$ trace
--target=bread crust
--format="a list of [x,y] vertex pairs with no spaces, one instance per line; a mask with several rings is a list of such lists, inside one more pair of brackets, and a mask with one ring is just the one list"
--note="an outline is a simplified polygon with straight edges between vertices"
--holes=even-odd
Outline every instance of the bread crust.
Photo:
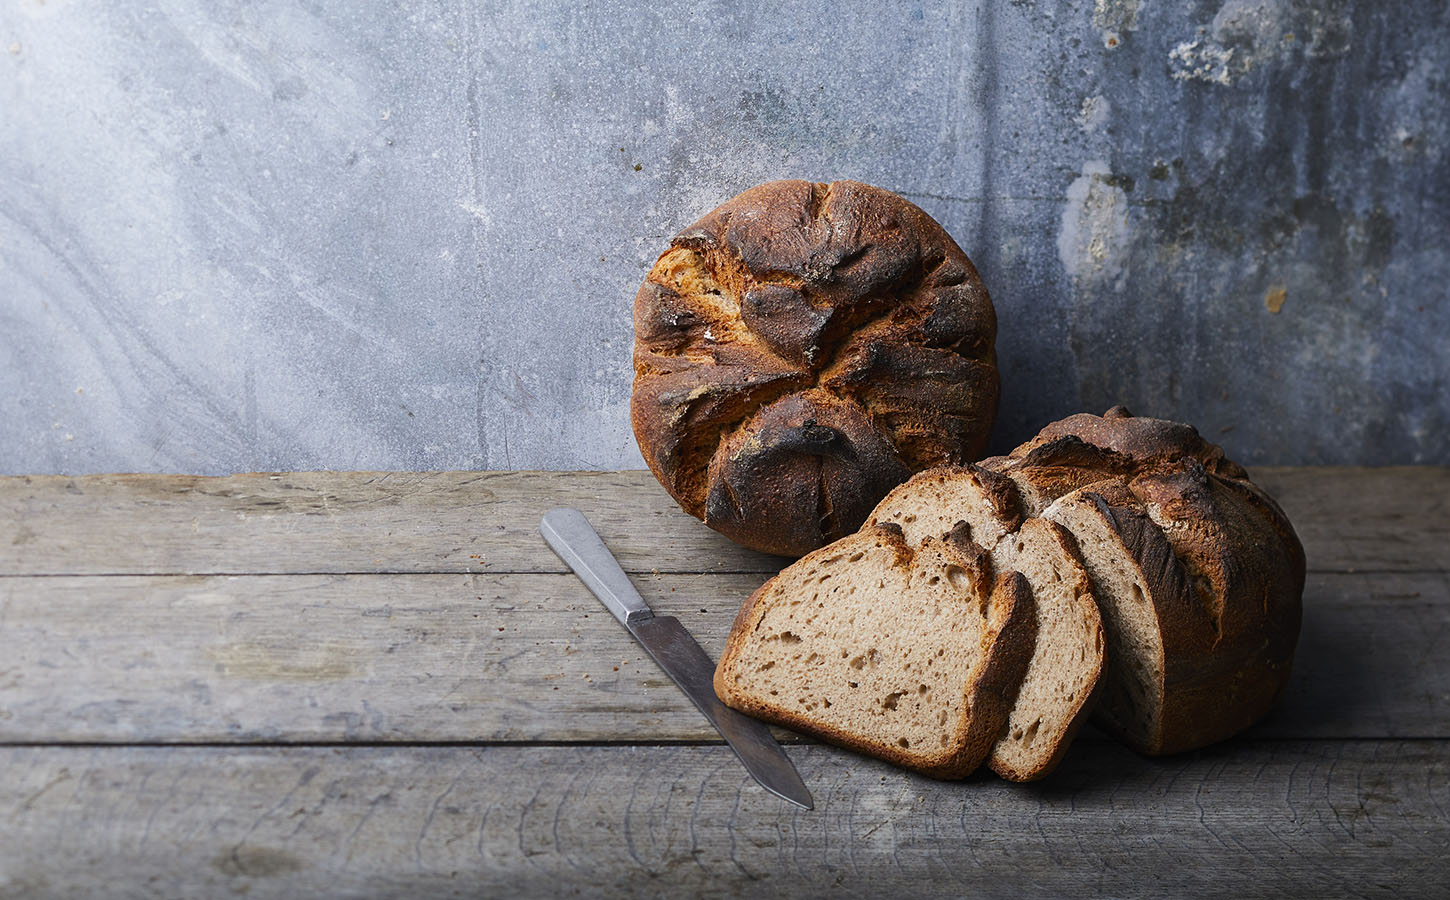
[[[1133,417],[1120,406],[1101,417],[1079,414],[1048,426],[1034,440],[987,464],[1033,486],[1060,509],[1072,505],[1098,517],[1116,535],[1147,591],[1163,647],[1159,663],[1161,708],[1155,711],[1153,729],[1143,734],[1103,706],[1093,720],[1145,755],[1164,755],[1198,748],[1236,734],[1265,716],[1287,684],[1300,626],[1305,565],[1302,545],[1281,508],[1248,479],[1246,472],[1188,425]],[[1098,467],[1077,441],[1106,454]]]
[[798,556],[855,530],[884,493],[915,471],[937,465],[963,463],[981,454],[997,411],[999,387],[993,348],[997,326],[990,299],[970,261],[944,230],[922,210],[893,193],[855,182],[777,181],[758,186],[730,200],[673,238],[636,295],[632,424],[645,462],[683,509],[739,543],[766,552]]
[[[963,779],[980,765],[1003,730],[1034,647],[1033,598],[1026,581],[1018,573],[1005,573],[992,579],[986,553],[974,545],[962,546],[950,541],[935,540],[929,549],[944,554],[968,571],[971,585],[986,614],[982,637],[982,651],[964,686],[963,712],[947,749],[929,753],[902,751],[813,720],[787,706],[770,703],[736,688],[731,677],[766,611],[764,602],[781,576],[777,575],[752,594],[738,613],[714,674],[714,689],[723,703],[744,713],[892,763],[937,779]],[[858,540],[875,541],[894,549],[896,567],[910,567],[918,551],[907,544],[899,527],[887,524],[868,526],[855,535],[813,552],[793,565],[807,566],[834,553],[849,551]]]

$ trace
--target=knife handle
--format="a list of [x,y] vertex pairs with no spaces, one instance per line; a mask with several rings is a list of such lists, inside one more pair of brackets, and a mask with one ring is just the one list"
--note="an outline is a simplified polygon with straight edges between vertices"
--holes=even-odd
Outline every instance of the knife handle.
[[626,574],[583,514],[574,508],[556,508],[548,511],[542,518],[539,530],[548,544],[622,624],[627,625],[654,617],[652,611],[634,587]]

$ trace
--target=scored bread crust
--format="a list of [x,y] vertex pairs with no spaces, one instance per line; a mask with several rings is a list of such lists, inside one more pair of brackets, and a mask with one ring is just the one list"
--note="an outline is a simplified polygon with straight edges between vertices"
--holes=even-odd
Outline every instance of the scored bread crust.
[[[1127,701],[1125,660],[1110,658],[1095,721],[1141,753],[1157,755],[1193,750],[1237,733],[1265,716],[1286,686],[1300,625],[1305,569],[1303,547],[1281,508],[1248,479],[1246,471],[1186,424],[1136,416],[1116,406],[1101,417],[1081,413],[1055,423],[1005,457],[984,460],[980,465],[1009,477],[1020,488],[1029,511],[1061,523],[1071,531],[1086,562],[1100,562],[1083,543],[1087,532],[1111,535],[1116,548],[1108,551],[1142,585],[1159,639],[1146,701]],[[1095,578],[1094,588],[1106,620],[1130,618]],[[1125,709],[1147,701],[1153,709]]]
[[[984,551],[970,542],[942,540],[920,549],[907,545],[898,526],[883,525],[871,526],[805,556],[754,592],[738,612],[714,676],[715,693],[725,704],[740,711],[856,751],[866,753],[935,778],[950,779],[963,778],[978,767],[1002,731],[1033,650],[1033,602],[1030,589],[1020,573],[1004,573],[992,579]],[[809,571],[818,561],[871,544],[888,547],[894,552],[893,567],[910,568],[919,552],[938,552],[969,572],[970,601],[984,609],[985,617],[978,655],[969,671],[963,673],[961,716],[954,722],[949,747],[927,752],[902,749],[822,721],[782,703],[738,687],[734,677],[747,653],[779,580],[795,570]]]
[[[899,524],[911,545],[941,534],[974,541],[990,551],[993,559],[1005,565],[1009,562],[1008,541],[1026,533],[1049,545],[1046,550],[1057,555],[1062,571],[1053,565],[1053,572],[1064,579],[1061,585],[1043,585],[1046,591],[1063,591],[1069,596],[1068,613],[1083,627],[1085,641],[1076,673],[1084,686],[1048,710],[1023,708],[1033,701],[1021,690],[1009,719],[1052,718],[1030,764],[1022,765],[1021,754],[1014,753],[1016,736],[1008,733],[1001,735],[988,759],[989,766],[1002,777],[1018,782],[1041,779],[1051,773],[1060,763],[1079,730],[1090,715],[1104,666],[1104,645],[1101,617],[1086,571],[1069,534],[1057,523],[1023,517],[1024,504],[1012,478],[977,465],[931,469],[920,473],[889,493],[867,519],[870,524]],[[1046,596],[1033,589],[1037,622],[1036,648],[1022,686],[1047,679],[1064,663],[1047,638],[1065,624],[1045,620],[1050,611]],[[955,496],[956,503],[932,502],[943,498],[931,496],[948,491]]]
[[685,511],[746,547],[797,557],[855,530],[881,496],[916,470],[979,457],[996,415],[999,387],[994,350],[996,320],[990,299],[971,262],[940,225],[903,197],[858,182],[775,181],[736,196],[675,236],[649,273],[635,300],[634,384],[630,420],[647,466]]
[[1124,716],[1113,704],[1102,704],[1096,722],[1142,753],[1156,756],[1195,749],[1236,734],[1266,715],[1286,686],[1300,624],[1302,579],[1287,560],[1281,533],[1247,494],[1209,475],[1195,460],[1187,459],[1153,474],[1115,480],[1061,498],[1046,515],[1066,523],[1073,510],[1096,517],[1120,540],[1123,555],[1136,567],[1161,636],[1154,686],[1162,704],[1145,728]]

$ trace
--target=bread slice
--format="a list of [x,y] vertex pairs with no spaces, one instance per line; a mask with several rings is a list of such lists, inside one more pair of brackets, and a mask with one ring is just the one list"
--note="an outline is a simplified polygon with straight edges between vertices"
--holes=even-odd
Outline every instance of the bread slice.
[[1109,661],[1094,720],[1134,748],[1147,752],[1154,747],[1162,730],[1161,715],[1164,705],[1165,658],[1162,628],[1154,595],[1166,596],[1183,592],[1182,584],[1152,583],[1173,577],[1173,566],[1160,566],[1156,572],[1145,572],[1125,540],[1130,541],[1147,555],[1164,561],[1173,557],[1161,533],[1145,525],[1138,514],[1130,522],[1120,508],[1117,518],[1101,494],[1084,490],[1064,497],[1044,511],[1046,517],[1070,530],[1087,569],[1100,604],[1107,641]]
[[954,535],[958,540],[968,537],[989,551],[995,572],[1020,571],[1032,588],[1036,618],[1035,650],[1009,718],[1008,728],[993,747],[988,763],[1000,776],[1017,782],[1041,779],[1056,768],[1091,709],[1094,692],[1103,670],[1105,645],[1102,622],[1087,573],[1065,529],[1040,518],[1024,518],[1014,484],[1006,476],[974,466],[930,470],[919,474],[887,495],[868,521],[899,523],[908,543],[915,546],[935,537]]
[[1012,781],[1038,780],[1055,770],[1080,727],[1093,710],[1096,689],[1105,664],[1105,640],[1101,618],[1088,575],[1064,528],[1041,518],[1025,519],[1021,528],[998,544],[992,554],[997,571],[1015,570],[1025,576],[1034,594],[1038,628],[1034,655],[1009,718],[1007,733],[995,744],[988,763],[996,773]]
[[716,670],[715,689],[722,702],[741,711],[939,778],[963,778],[978,766],[1002,732],[1034,647],[1032,596],[1025,579],[1013,572],[993,579],[985,552],[967,540],[929,538],[912,548],[896,525],[869,526],[799,560],[761,587],[740,610]]

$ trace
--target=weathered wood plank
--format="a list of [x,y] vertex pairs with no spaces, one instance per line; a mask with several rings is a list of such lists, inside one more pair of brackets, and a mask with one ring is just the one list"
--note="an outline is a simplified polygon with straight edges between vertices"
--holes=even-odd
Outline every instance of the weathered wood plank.
[[1280,502],[1304,544],[1311,571],[1450,571],[1450,466],[1360,468],[1266,467],[1252,469],[1253,479]]
[[566,572],[536,531],[541,515],[551,507],[565,505],[583,510],[629,572],[776,571],[783,560],[743,549],[682,512],[647,471],[633,472],[380,472],[255,474],[220,477],[160,475],[34,476],[0,478],[0,574],[197,574]]
[[[157,475],[33,476],[0,478],[0,574],[216,574],[410,572],[564,572],[562,566],[535,533],[540,514],[553,505],[574,505],[584,510],[630,572],[761,572],[778,570],[783,560],[743,550],[679,511],[647,471],[587,473],[517,472],[301,473],[215,477]],[[1257,469],[1254,474],[1285,506],[1304,540],[1311,568],[1322,571],[1370,570],[1427,571],[1450,569],[1450,467]]]
[[9,748],[0,757],[0,896],[265,897],[692,896],[843,895],[1064,897],[1087,893],[1124,897],[1442,897],[1450,878],[1450,743],[1400,742],[1265,742],[1149,762],[1106,742],[1077,754],[1045,785],[1011,785],[986,775],[956,784],[931,781],[823,746],[788,750],[817,799],[815,812],[801,812],[759,789],[723,747],[345,748]]
[[[0,578],[0,742],[541,741],[714,740],[708,724],[575,577],[559,575],[145,576]],[[1304,628],[1294,677],[1278,712],[1252,734],[1280,738],[1450,737],[1450,574],[1324,574],[1309,577]],[[718,655],[737,607],[765,575],[635,576],[642,592],[660,613],[680,616],[712,656]]]

